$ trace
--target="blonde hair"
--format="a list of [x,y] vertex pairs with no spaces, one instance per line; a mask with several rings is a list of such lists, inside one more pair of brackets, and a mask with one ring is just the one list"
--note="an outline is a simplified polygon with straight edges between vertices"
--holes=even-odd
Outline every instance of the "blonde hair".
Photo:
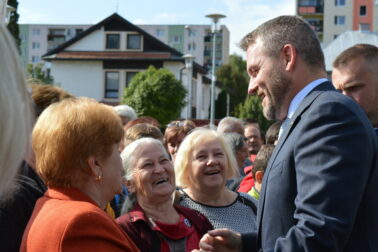
[[30,99],[27,90],[24,73],[19,60],[19,55],[13,39],[5,26],[0,23],[0,114],[0,137],[1,141],[0,162],[0,194],[8,191],[13,186],[13,180],[21,163],[23,156],[25,153],[27,144],[29,141],[33,115],[30,104]]
[[202,146],[206,143],[215,140],[219,141],[226,156],[228,161],[228,169],[226,173],[226,179],[229,179],[235,176],[239,173],[236,160],[231,148],[229,144],[223,135],[217,131],[205,128],[197,128],[185,138],[181,144],[176,156],[174,167],[175,167],[176,181],[176,186],[186,187],[190,187],[191,184],[196,182],[190,179],[189,173],[191,157],[195,148]]
[[90,171],[86,160],[92,155],[96,156],[100,161],[106,160],[111,154],[113,145],[120,142],[123,135],[123,131],[121,120],[112,107],[99,103],[94,100],[87,98],[69,98],[57,103],[50,105],[40,116],[34,128],[32,135],[32,145],[36,158],[36,165],[38,174],[44,179],[48,186],[61,186],[68,187],[86,181]]

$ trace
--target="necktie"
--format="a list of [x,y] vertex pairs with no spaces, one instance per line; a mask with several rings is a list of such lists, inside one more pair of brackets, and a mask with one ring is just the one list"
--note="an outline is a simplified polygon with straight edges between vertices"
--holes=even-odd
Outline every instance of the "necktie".
[[287,126],[290,120],[290,118],[285,118],[282,123],[280,127],[279,134],[278,133],[278,138],[279,140],[283,132]]

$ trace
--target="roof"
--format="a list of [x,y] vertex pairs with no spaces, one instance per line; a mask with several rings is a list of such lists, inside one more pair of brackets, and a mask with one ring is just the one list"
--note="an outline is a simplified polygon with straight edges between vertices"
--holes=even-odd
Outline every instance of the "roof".
[[364,43],[365,44],[370,44],[378,46],[378,35],[374,33],[367,32],[353,31],[348,31],[341,34],[334,40],[323,50],[325,58],[326,70],[328,71],[332,71],[332,66],[333,62],[340,53],[356,44]]
[[[116,13],[115,13],[89,28],[83,32],[54,49],[49,51],[44,55],[42,56],[44,60],[96,60],[112,60],[110,59],[119,60],[143,59],[164,60],[171,60],[183,62],[185,61],[182,57],[182,53],[164,43],[137,26],[131,23]],[[159,50],[153,52],[149,51],[137,52],[113,51],[89,51],[85,52],[81,51],[65,51],[65,49],[88,35],[104,26],[108,25],[112,22],[117,22],[122,26],[130,27],[134,31],[136,31],[143,35],[145,40],[147,40],[154,44]],[[194,70],[207,75],[207,69],[194,61]]]

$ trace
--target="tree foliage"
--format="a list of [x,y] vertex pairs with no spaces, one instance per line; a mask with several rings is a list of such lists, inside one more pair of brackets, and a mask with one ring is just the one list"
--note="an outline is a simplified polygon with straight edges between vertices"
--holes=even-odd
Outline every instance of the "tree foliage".
[[239,104],[243,102],[247,96],[247,91],[248,87],[249,79],[248,75],[246,71],[246,63],[241,56],[233,54],[235,55],[230,55],[230,63],[225,65],[220,66],[217,71],[217,80],[223,84],[222,89],[224,91],[230,95],[230,114],[235,115],[235,111]]
[[34,65],[32,64],[28,64],[27,67],[27,78],[29,83],[52,84],[53,84],[54,81],[52,77],[47,74],[43,69],[44,64],[43,63],[39,63]]
[[155,118],[163,125],[167,124],[171,120],[177,119],[180,115],[181,110],[185,105],[186,90],[180,81],[176,79],[174,75],[168,69],[157,69],[151,65],[146,71],[136,74],[131,81],[129,87],[125,88],[123,99],[123,103],[124,103],[134,108],[139,116],[151,116]]
[[18,1],[16,0],[8,0],[7,4],[11,6],[16,10],[14,11],[12,11],[10,15],[10,19],[8,24],[7,27],[10,32],[13,36],[18,46],[20,46],[20,45],[19,28],[18,24],[19,14],[17,13]]
[[263,114],[262,110],[261,99],[256,95],[250,95],[252,96],[247,96],[244,102],[244,103],[239,104],[237,111],[237,116],[242,119],[249,118],[251,118],[255,120],[259,123],[261,129],[265,132],[272,123],[272,122],[266,119]]

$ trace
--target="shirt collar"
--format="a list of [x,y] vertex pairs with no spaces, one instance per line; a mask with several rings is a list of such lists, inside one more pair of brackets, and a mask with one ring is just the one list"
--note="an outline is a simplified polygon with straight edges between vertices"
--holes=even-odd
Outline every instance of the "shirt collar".
[[308,84],[299,92],[296,95],[291,102],[289,106],[287,117],[287,118],[291,119],[291,118],[302,101],[313,89],[322,83],[327,81],[329,80],[325,78],[321,78],[313,81]]

